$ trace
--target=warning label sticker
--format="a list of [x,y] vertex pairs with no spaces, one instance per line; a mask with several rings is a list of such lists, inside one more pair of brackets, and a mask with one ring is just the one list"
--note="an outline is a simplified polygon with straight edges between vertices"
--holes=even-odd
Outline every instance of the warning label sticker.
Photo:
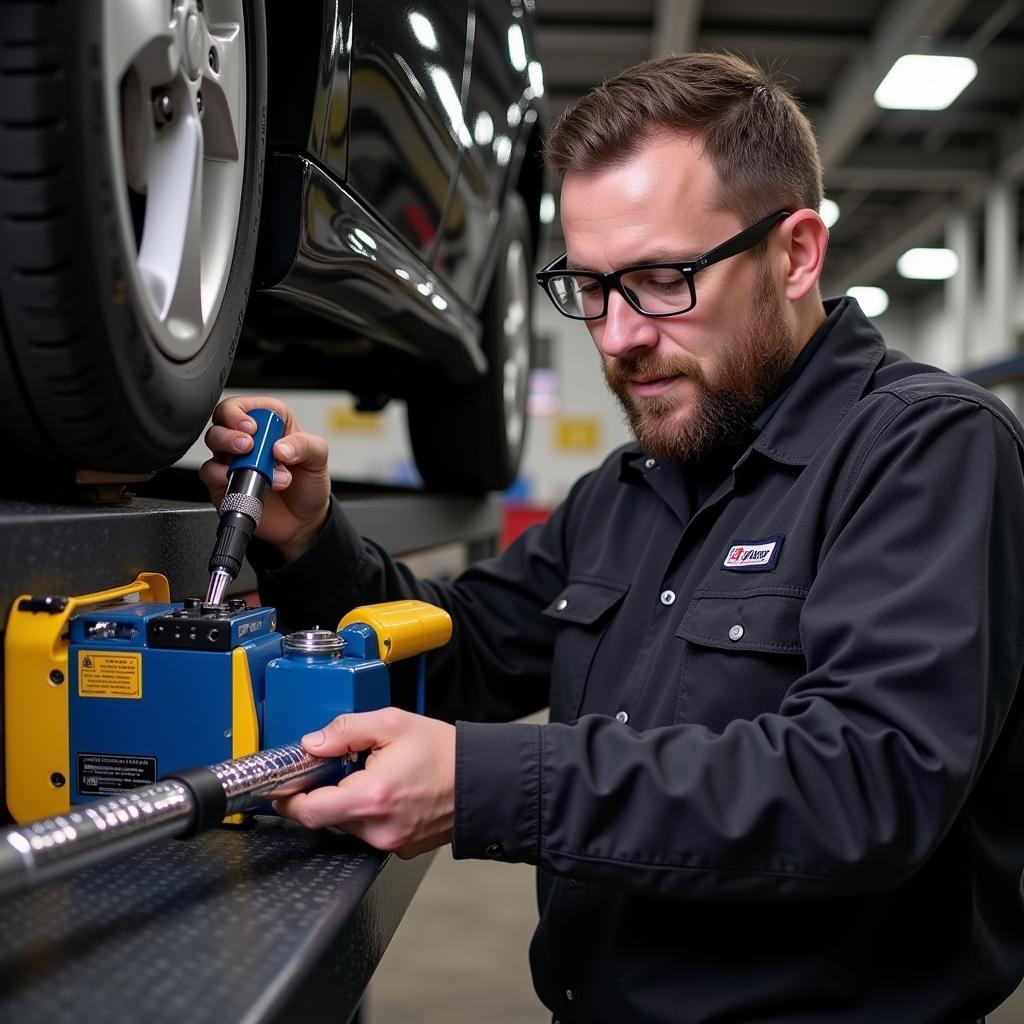
[[142,699],[142,655],[138,652],[115,652],[81,650],[78,659],[78,696],[83,697],[100,697],[134,699]]
[[78,753],[77,763],[78,787],[80,793],[100,795],[125,792],[142,785],[155,783],[157,776],[157,758],[150,756],[91,753]]

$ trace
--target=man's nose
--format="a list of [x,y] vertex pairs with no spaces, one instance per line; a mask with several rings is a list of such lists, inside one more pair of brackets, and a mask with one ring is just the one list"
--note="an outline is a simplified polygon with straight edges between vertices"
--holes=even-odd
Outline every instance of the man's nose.
[[656,320],[642,315],[628,303],[618,291],[612,289],[609,294],[607,312],[598,345],[602,353],[607,357],[620,358],[636,350],[654,347],[658,343],[659,332]]

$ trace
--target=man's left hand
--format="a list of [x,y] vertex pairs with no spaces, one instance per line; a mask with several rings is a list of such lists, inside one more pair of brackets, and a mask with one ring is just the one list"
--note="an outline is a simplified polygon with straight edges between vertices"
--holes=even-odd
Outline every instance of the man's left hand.
[[385,708],[377,711],[340,715],[322,730],[303,737],[303,746],[309,753],[322,757],[342,756],[350,752],[370,751],[364,769],[353,773],[334,786],[328,786],[273,801],[275,810],[312,829],[331,825],[357,836],[378,849],[394,851],[406,859],[451,842],[454,816],[455,727],[395,708]]

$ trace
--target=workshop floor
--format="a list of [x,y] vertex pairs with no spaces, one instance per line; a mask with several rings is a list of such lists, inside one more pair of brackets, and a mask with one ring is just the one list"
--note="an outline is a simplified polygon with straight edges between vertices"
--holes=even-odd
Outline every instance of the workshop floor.
[[533,868],[523,865],[498,864],[487,861],[453,861],[448,847],[437,852],[434,861],[374,976],[359,1024],[457,1024],[464,1021],[485,1021],[489,1024],[540,1024],[551,1020],[533,992],[527,960],[528,943],[536,920]]
[[[527,961],[527,946],[536,918],[532,868],[481,861],[453,861],[447,848],[436,853],[434,862],[376,973],[364,1009],[361,1024],[458,1024],[485,1021],[489,1024],[547,1024],[550,1018],[533,993]],[[986,1024],[1024,1024],[1024,987],[988,1019]]]
[[[534,995],[526,953],[537,918],[533,867],[485,861],[454,861],[447,847],[439,851],[376,972],[362,1010],[360,1024],[454,1024],[485,1021],[489,1024],[549,1024],[550,1016]],[[409,568],[420,577],[454,576],[466,566],[465,545],[450,545],[404,559]],[[547,720],[545,711],[524,720],[539,723]]]

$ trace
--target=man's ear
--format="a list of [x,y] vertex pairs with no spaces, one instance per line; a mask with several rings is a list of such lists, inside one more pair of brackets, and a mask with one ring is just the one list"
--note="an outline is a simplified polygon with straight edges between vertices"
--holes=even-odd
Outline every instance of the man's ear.
[[821,273],[829,236],[828,231],[817,212],[804,208],[793,213],[781,223],[778,229],[778,238],[782,245],[786,256],[785,281],[786,297],[791,301],[797,301],[809,293],[817,283]]

